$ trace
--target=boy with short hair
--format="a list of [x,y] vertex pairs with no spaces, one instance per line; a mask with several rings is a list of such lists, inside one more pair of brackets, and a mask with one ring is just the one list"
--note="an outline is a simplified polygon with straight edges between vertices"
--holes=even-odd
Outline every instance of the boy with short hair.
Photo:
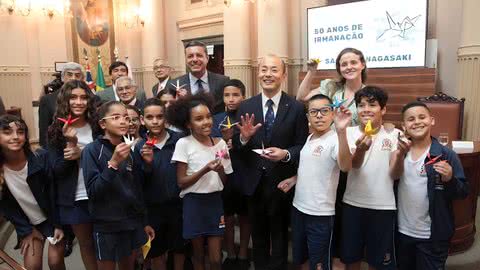
[[468,194],[468,184],[464,174],[462,165],[456,153],[439,143],[435,138],[431,137],[431,128],[435,122],[428,107],[424,103],[418,102],[412,102],[403,107],[402,112],[404,129],[407,136],[411,141],[411,146],[404,160],[399,160],[399,171],[403,173],[400,179],[398,190],[398,237],[397,262],[400,270],[430,270],[445,269],[445,263],[448,256],[449,243],[455,229],[452,207],[452,200],[465,198]]
[[[347,142],[346,129],[350,124],[352,116],[351,111],[342,107],[335,110],[332,106],[332,100],[325,95],[317,94],[309,99],[307,116],[312,131],[300,153],[300,160],[297,175],[282,181],[277,187],[286,193],[296,184],[291,220],[292,226],[293,263],[297,265],[303,265],[309,269],[331,269],[331,248],[335,210],[335,204],[340,170],[347,171],[351,169],[351,156]],[[335,122],[335,132],[330,126]]]
[[373,86],[367,86],[355,93],[355,100],[357,107],[360,125],[347,128],[348,143],[352,154],[352,167],[348,175],[346,190],[343,199],[344,206],[342,216],[341,251],[341,261],[348,265],[348,269],[360,269],[360,264],[366,250],[366,260],[370,266],[376,269],[395,269],[395,261],[393,248],[396,205],[393,186],[394,180],[399,178],[398,169],[394,167],[395,160],[403,157],[407,147],[403,142],[398,142],[397,138],[401,132],[397,129],[387,132],[383,126],[383,116],[386,112],[386,106],[388,99],[388,95],[383,89]]
[[[248,259],[248,247],[250,236],[250,225],[248,216],[247,201],[246,196],[243,194],[241,185],[242,177],[241,169],[239,168],[238,155],[234,150],[230,149],[230,155],[234,173],[228,176],[228,180],[224,185],[222,193],[224,208],[225,227],[224,240],[224,246],[227,252],[227,257],[223,264],[224,269],[230,269],[237,268],[241,270],[248,270],[250,263]],[[236,114],[240,104],[245,98],[245,86],[240,80],[234,79],[230,79],[224,84],[223,95],[223,101],[225,104],[225,112],[218,113],[213,116],[213,120],[212,137],[222,137],[226,142],[231,149],[233,132],[235,127],[234,123],[237,118]],[[240,227],[240,248],[237,256],[235,251],[234,236],[235,215],[237,213]]]
[[177,133],[165,128],[165,104],[156,98],[150,98],[145,103],[143,114],[140,118],[141,122],[148,131],[145,139],[141,139],[136,145],[134,154],[142,157],[138,159],[143,161],[141,166],[145,173],[145,181],[143,184],[143,190],[147,209],[148,223],[156,232],[155,237],[151,245],[151,249],[147,255],[151,260],[151,270],[162,270],[166,269],[167,252],[170,251],[174,253],[174,264],[175,270],[179,270],[183,269],[184,254],[184,248],[185,242],[182,236],[182,226],[183,222],[182,213],[182,202],[179,196],[180,190],[177,184],[176,164],[172,163],[171,160],[177,142],[181,136]]

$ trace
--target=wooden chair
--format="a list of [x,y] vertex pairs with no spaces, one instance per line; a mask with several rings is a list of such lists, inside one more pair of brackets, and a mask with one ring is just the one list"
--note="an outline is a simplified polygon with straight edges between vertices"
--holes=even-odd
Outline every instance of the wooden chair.
[[432,136],[437,137],[442,133],[448,133],[449,141],[458,140],[462,139],[463,122],[464,112],[464,106],[465,98],[458,99],[440,92],[430,96],[417,98],[417,100],[425,103],[430,108],[432,115],[435,119],[435,124],[432,128]]

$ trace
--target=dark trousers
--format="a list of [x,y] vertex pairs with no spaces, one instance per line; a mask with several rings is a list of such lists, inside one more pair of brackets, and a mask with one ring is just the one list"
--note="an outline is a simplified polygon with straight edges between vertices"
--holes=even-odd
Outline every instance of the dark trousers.
[[276,189],[272,188],[273,183],[268,183],[266,179],[262,178],[254,194],[249,199],[249,213],[252,229],[253,255],[253,261],[255,266],[255,270],[272,269],[287,269],[288,245],[288,219],[291,207],[286,196]]
[[445,265],[448,255],[449,241],[439,241],[434,243],[432,240],[414,238],[403,234],[397,231],[397,251],[398,269],[403,270],[438,270],[445,269]]

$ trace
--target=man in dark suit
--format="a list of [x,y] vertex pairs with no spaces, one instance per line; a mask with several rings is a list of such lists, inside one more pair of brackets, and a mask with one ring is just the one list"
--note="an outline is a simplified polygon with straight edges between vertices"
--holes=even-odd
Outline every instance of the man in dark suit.
[[122,103],[126,105],[130,105],[134,106],[140,110],[141,112],[143,109],[145,100],[141,100],[137,98],[137,87],[134,82],[130,77],[126,76],[121,76],[123,77],[120,77],[116,80],[115,85],[116,93]]
[[[128,76],[129,71],[127,66],[124,62],[118,61],[114,61],[109,67],[109,74],[112,80],[112,86],[110,86],[101,91],[99,91],[95,94],[101,99],[102,102],[112,101],[116,100],[117,101],[121,101],[117,94],[115,88],[115,81],[120,77],[124,76]],[[145,93],[142,89],[138,89],[137,94],[137,99],[143,103],[146,99]]]
[[171,71],[172,73],[172,68],[166,62],[161,59],[156,59],[153,63],[153,69],[155,77],[157,78],[159,82],[155,84],[152,88],[152,91],[153,97],[157,97],[158,93],[166,88],[175,82],[170,78]]
[[[185,45],[185,54],[186,64],[189,72],[188,73],[173,80],[175,85],[177,80],[179,81],[179,85],[183,87],[189,94],[195,94],[200,91],[208,92],[213,95],[215,102],[213,114],[224,111],[225,110],[224,106],[222,93],[224,84],[229,80],[229,77],[211,72],[206,70],[209,58],[206,46],[204,43],[197,41],[191,41]],[[175,89],[171,84],[169,87]]]
[[[281,86],[286,77],[286,68],[284,63],[278,56],[270,55],[263,58],[259,64],[258,78],[263,92],[243,102],[240,106],[238,113],[241,117],[241,123],[233,139],[234,148],[242,152],[242,169],[246,174],[242,184],[245,194],[249,196],[249,213],[252,225],[253,257],[256,269],[286,269],[288,253],[288,220],[291,206],[289,196],[278,189],[277,185],[283,180],[296,174],[297,167],[300,151],[308,135],[308,126],[304,106],[281,90]],[[260,154],[253,152],[254,149],[260,149]]]
[[[60,91],[60,89],[56,89],[55,91],[49,94],[42,96],[39,103],[39,142],[41,147],[46,148],[47,144],[47,138],[48,128],[53,121],[53,117],[56,110],[56,102],[58,94]],[[84,80],[84,74],[82,70],[82,66],[79,64],[74,62],[70,62],[65,64],[63,69],[61,73],[61,79],[64,83],[73,80]]]

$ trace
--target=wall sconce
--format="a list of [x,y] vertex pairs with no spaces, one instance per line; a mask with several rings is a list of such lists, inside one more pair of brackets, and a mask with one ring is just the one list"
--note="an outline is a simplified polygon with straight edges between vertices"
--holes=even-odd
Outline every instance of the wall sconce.
[[0,0],[0,7],[2,11],[6,12],[10,15],[13,15],[13,13],[19,14],[23,16],[29,16],[32,10],[32,5],[31,0],[4,0]]
[[61,1],[57,0],[43,0],[43,7],[42,9],[45,15],[49,17],[51,19],[53,18],[55,14],[61,15],[69,13],[70,9],[70,0]]
[[140,24],[143,28],[145,21],[141,8],[136,6],[132,6],[124,5],[122,8],[121,16],[121,20],[123,24],[126,28],[134,28],[139,26]]

